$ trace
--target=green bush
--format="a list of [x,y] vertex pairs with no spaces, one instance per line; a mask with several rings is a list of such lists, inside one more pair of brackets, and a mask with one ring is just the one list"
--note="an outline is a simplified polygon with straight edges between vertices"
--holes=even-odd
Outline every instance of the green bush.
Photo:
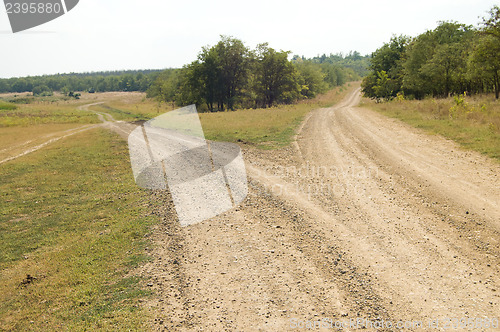
[[0,102],[0,110],[14,110],[18,108],[16,105],[2,101],[1,99]]

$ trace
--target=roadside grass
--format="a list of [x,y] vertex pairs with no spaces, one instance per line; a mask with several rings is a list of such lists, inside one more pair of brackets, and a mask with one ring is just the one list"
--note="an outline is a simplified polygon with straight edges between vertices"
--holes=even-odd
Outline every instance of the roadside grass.
[[149,213],[147,193],[137,188],[130,170],[127,145],[117,136],[102,129],[95,129],[78,134],[33,153],[0,166],[0,285],[0,330],[35,331],[78,330],[140,330],[147,319],[147,315],[138,304],[140,299],[148,296],[149,292],[142,288],[143,281],[129,272],[148,259],[144,252],[148,244],[146,236],[155,220]]
[[474,150],[500,161],[500,102],[491,95],[482,95],[480,96],[456,96],[451,98],[441,99],[407,100],[378,103],[367,99],[363,99],[363,104],[387,116],[398,119],[415,127],[423,129],[432,134],[438,134],[455,141],[467,149]]
[[293,137],[297,128],[304,118],[306,114],[315,109],[325,107],[329,107],[335,104],[341,100],[350,92],[359,87],[359,83],[352,82],[332,90],[311,100],[306,100],[296,104],[290,105],[283,105],[276,107],[264,109],[248,109],[224,112],[204,113],[199,114],[205,135],[207,139],[216,141],[237,142],[243,142],[253,144],[260,148],[267,149],[277,148],[288,145]]

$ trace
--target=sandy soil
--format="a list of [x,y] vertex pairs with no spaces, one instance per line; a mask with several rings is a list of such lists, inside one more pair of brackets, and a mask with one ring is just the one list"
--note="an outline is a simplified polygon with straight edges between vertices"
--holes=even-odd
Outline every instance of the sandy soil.
[[[463,151],[454,143],[437,136],[431,136],[367,109],[357,107],[361,96],[357,90],[336,107],[316,110],[307,117],[290,147],[277,151],[263,151],[242,145],[249,178],[249,196],[239,207],[220,216],[196,225],[180,228],[168,192],[153,192],[153,210],[164,222],[151,234],[155,246],[148,249],[153,260],[139,272],[150,279],[148,286],[154,291],[153,299],[142,304],[153,314],[151,330],[258,331],[284,331],[313,322],[329,320],[343,322],[358,318],[375,322],[422,321],[425,331],[438,320],[438,330],[444,330],[448,319],[475,318],[466,326],[479,331],[486,318],[499,318],[500,270],[500,166],[477,153]],[[354,330],[362,326],[344,326],[343,330]]]

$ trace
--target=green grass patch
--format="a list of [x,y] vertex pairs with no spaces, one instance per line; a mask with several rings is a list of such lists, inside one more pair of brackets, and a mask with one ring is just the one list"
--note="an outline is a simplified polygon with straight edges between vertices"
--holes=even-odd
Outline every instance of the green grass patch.
[[9,110],[7,111],[15,110],[19,107],[18,106],[14,104],[6,102],[2,100],[0,100],[0,111]]
[[100,129],[96,129],[76,135],[38,151],[0,166],[0,272],[0,330],[35,330],[40,331],[71,330],[140,330],[147,317],[138,304],[139,299],[147,297],[149,293],[142,288],[140,279],[131,275],[130,271],[149,259],[144,255],[145,237],[155,220],[148,212],[147,192],[136,187],[130,168],[127,145],[113,133]]
[[420,128],[432,134],[438,134],[455,141],[467,149],[477,151],[490,157],[500,161],[500,102],[490,95],[469,97],[461,96],[452,98],[442,99],[411,100],[395,101],[381,103],[365,100],[365,105],[387,116],[398,119],[415,127]]
[[315,107],[309,104],[302,104],[298,105],[290,105],[266,109],[256,109],[242,110],[230,112],[204,113],[199,114],[206,138],[210,140],[232,142],[243,142],[252,143],[264,148],[274,148],[286,145],[290,142],[296,128],[303,119],[305,115]]

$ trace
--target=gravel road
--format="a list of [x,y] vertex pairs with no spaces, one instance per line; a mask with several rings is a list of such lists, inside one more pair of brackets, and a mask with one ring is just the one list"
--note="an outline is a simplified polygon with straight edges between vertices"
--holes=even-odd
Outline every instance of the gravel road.
[[[431,323],[443,330],[449,319],[470,318],[468,327],[478,330],[492,318],[500,318],[500,165],[476,153],[464,151],[454,143],[437,136],[432,136],[359,106],[360,92],[356,90],[335,107],[315,110],[304,120],[292,145],[277,151],[263,151],[242,144],[249,180],[249,195],[238,208],[199,224],[183,228],[178,225],[169,193],[153,192],[154,212],[164,221],[151,235],[155,244],[149,251],[153,259],[140,273],[151,278],[149,285],[156,294],[144,304],[155,315],[150,327],[154,330],[257,331],[286,331],[320,322],[327,328],[329,321],[340,323],[359,318],[362,324],[412,322],[415,331],[420,321],[426,331]],[[361,326],[343,324],[343,331],[355,330]]]

